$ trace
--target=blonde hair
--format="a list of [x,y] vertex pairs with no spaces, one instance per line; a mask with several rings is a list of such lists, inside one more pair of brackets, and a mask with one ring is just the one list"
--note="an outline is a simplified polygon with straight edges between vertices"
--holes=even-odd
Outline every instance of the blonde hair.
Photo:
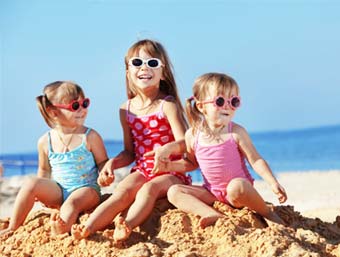
[[[173,67],[166,51],[162,44],[156,41],[148,39],[144,39],[137,42],[130,47],[125,57],[126,72],[129,67],[128,61],[129,63],[130,58],[137,56],[140,50],[142,49],[152,57],[160,59],[164,66],[163,69],[163,74],[164,80],[161,80],[159,90],[166,95],[170,95],[174,98],[183,120],[187,128],[186,120],[184,114],[184,109],[181,103],[178,92],[177,87],[173,73]],[[126,86],[128,100],[134,97],[139,93],[137,87],[128,79],[128,75],[126,75]]]
[[188,119],[189,123],[193,130],[194,135],[201,125],[203,130],[207,130],[208,128],[207,124],[202,113],[198,109],[196,105],[196,101],[201,101],[205,100],[209,93],[209,89],[213,86],[216,90],[217,95],[224,94],[228,95],[234,90],[238,96],[239,92],[239,88],[235,80],[231,77],[226,74],[220,73],[206,73],[197,78],[194,83],[193,88],[193,96],[186,100],[186,112]]
[[79,97],[84,98],[85,96],[83,91],[81,87],[73,82],[67,81],[55,81],[45,86],[43,90],[43,95],[36,96],[37,105],[44,119],[49,127],[54,128],[56,125],[53,118],[50,114],[49,110],[55,108],[52,104],[66,104],[70,102],[79,98]]

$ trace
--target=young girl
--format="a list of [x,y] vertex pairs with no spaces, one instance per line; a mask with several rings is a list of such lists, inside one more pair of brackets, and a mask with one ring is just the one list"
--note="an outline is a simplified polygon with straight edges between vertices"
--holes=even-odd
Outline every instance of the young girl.
[[150,214],[157,199],[165,197],[170,186],[176,184],[187,184],[191,182],[189,178],[178,172],[151,174],[154,163],[154,157],[143,157],[145,153],[170,142],[183,139],[186,127],[183,108],[180,103],[170,61],[164,48],[160,43],[150,40],[143,40],[136,43],[129,49],[125,58],[126,70],[126,81],[128,101],[120,107],[120,119],[124,134],[124,150],[115,157],[109,160],[100,174],[101,185],[107,185],[106,178],[113,175],[113,170],[126,166],[135,161],[135,165],[132,169],[130,174],[120,182],[111,197],[96,208],[84,225],[75,225],[72,229],[73,236],[78,239],[86,237],[98,230],[102,229],[109,225],[120,212],[127,210],[125,218],[121,217],[115,221],[114,239],[118,241],[127,239],[134,228],[140,225]]
[[[245,165],[245,158],[256,172],[269,184],[281,203],[285,202],[287,197],[284,189],[275,178],[266,162],[257,152],[246,130],[241,126],[231,121],[241,104],[238,85],[232,78],[224,74],[214,73],[208,73],[198,78],[193,87],[193,97],[187,100],[187,113],[191,128],[185,133],[185,141],[187,149],[187,157],[192,164],[192,168],[197,167],[197,162],[201,170],[204,181],[203,186],[174,185],[168,190],[168,198],[171,203],[183,211],[200,215],[200,226],[203,228],[216,222],[223,215],[211,207],[214,201],[220,201],[228,204],[236,208],[247,207],[257,212],[270,221],[283,224],[281,218],[267,206],[262,198],[253,186],[253,180]],[[163,160],[171,148],[176,150],[176,143],[172,145],[168,145],[163,148]],[[180,168],[170,162],[166,169]],[[161,161],[159,166],[154,171],[165,169]],[[181,142],[177,142],[177,149],[180,149]]]
[[84,124],[88,111],[90,100],[86,98],[82,89],[74,83],[65,81],[57,81],[45,86],[43,94],[36,98],[39,109],[46,122],[51,129],[40,138],[38,142],[39,165],[37,177],[29,178],[22,186],[17,196],[14,206],[14,212],[8,228],[0,233],[4,234],[13,231],[23,224],[35,201],[38,200],[47,206],[60,209],[51,215],[51,229],[53,234],[61,234],[70,231],[71,227],[77,220],[79,213],[96,207],[99,203],[101,194],[97,183],[98,171],[108,159],[102,139],[98,133],[92,129],[85,127]]

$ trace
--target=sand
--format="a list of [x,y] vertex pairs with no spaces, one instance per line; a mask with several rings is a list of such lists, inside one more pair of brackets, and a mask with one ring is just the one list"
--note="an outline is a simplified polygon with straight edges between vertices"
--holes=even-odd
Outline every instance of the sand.
[[[340,181],[340,170],[335,171],[323,172],[314,171],[308,172],[282,173],[277,177],[286,190],[289,198],[283,205],[279,205],[269,188],[263,181],[256,181],[255,186],[267,202],[273,204],[280,217],[286,222],[287,226],[272,224],[268,226],[262,218],[247,209],[228,211],[223,204],[216,202],[214,207],[225,214],[225,218],[219,219],[215,225],[202,230],[198,225],[198,217],[190,214],[186,214],[174,208],[164,199],[158,201],[150,218],[142,225],[134,230],[129,239],[123,243],[117,243],[112,240],[114,226],[109,226],[105,231],[100,231],[88,238],[79,241],[75,240],[68,234],[52,237],[48,222],[49,218],[49,211],[38,206],[31,213],[24,225],[7,238],[0,239],[0,256],[132,256],[175,256],[179,257],[212,256],[328,256],[340,256],[340,190],[338,185]],[[0,215],[0,227],[7,227],[8,221],[4,217],[10,208],[8,199],[13,197],[8,193],[9,185],[16,183],[6,180],[2,185]],[[80,222],[84,222],[89,214],[85,214],[80,217]],[[16,184],[23,180],[18,178]]]

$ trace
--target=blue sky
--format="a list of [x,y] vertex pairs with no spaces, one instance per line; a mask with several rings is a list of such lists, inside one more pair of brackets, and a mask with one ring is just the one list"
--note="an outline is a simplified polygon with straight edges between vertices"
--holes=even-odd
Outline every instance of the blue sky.
[[1,0],[0,8],[0,153],[21,153],[36,150],[37,139],[48,129],[36,106],[35,97],[41,94],[44,85],[56,80],[72,80],[80,84],[91,99],[91,105],[86,125],[96,129],[104,139],[122,139],[122,134],[118,114],[119,106],[126,100],[125,85],[124,56],[128,48],[139,39],[148,38],[158,40],[165,46],[173,63],[179,90],[182,100],[190,96],[193,82],[196,77],[207,72],[224,72],[234,77],[240,86],[243,103],[235,119],[251,132],[299,129],[329,125],[340,124],[339,106],[340,92],[340,3],[336,1],[305,1],[301,0],[283,1],[265,1],[179,0],[175,1],[141,0],[87,0],[52,1],[36,0]]

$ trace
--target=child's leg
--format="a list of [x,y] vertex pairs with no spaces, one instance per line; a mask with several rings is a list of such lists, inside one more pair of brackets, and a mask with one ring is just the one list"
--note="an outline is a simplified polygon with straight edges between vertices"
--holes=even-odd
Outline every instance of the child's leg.
[[80,213],[87,210],[91,209],[98,205],[100,201],[100,198],[96,190],[90,187],[84,187],[78,189],[71,193],[71,194],[62,205],[59,212],[57,212],[51,215],[51,219],[52,233],[55,234],[62,234],[70,231],[71,227],[76,221]]
[[126,239],[130,234],[132,230],[143,222],[149,216],[153,209],[155,204],[156,200],[163,197],[166,197],[167,192],[171,185],[182,183],[180,179],[175,176],[171,175],[163,175],[154,178],[143,185],[138,192],[135,200],[127,212],[126,219],[120,218],[116,224],[116,228],[114,234],[114,240],[120,241]]
[[201,216],[200,223],[200,227],[204,228],[215,223],[217,219],[225,216],[217,210],[210,206],[217,200],[216,197],[203,187],[201,186],[178,185],[174,185],[169,189],[168,194],[168,198],[171,203],[176,207],[181,210],[187,213],[190,213]]
[[245,179],[241,178],[235,178],[228,184],[227,189],[227,200],[234,206],[238,208],[245,206],[252,210],[257,212],[265,218],[269,220],[280,224],[284,224],[283,220],[273,211],[267,206],[263,199],[257,191],[249,181]]
[[59,206],[62,202],[62,193],[60,187],[53,181],[49,179],[43,178],[29,178],[25,181],[18,194],[15,201],[13,214],[10,220],[9,226],[7,231],[12,231],[16,230],[19,226],[23,224],[28,214],[31,210],[34,204],[36,199],[43,203],[47,205],[55,206]]
[[135,172],[130,174],[119,183],[117,187],[109,198],[99,205],[90,216],[84,225],[74,225],[72,228],[72,235],[77,239],[85,238],[96,231],[103,229],[112,222],[116,215],[131,205],[135,198],[137,192],[140,188],[146,181],[144,177],[139,172]]

